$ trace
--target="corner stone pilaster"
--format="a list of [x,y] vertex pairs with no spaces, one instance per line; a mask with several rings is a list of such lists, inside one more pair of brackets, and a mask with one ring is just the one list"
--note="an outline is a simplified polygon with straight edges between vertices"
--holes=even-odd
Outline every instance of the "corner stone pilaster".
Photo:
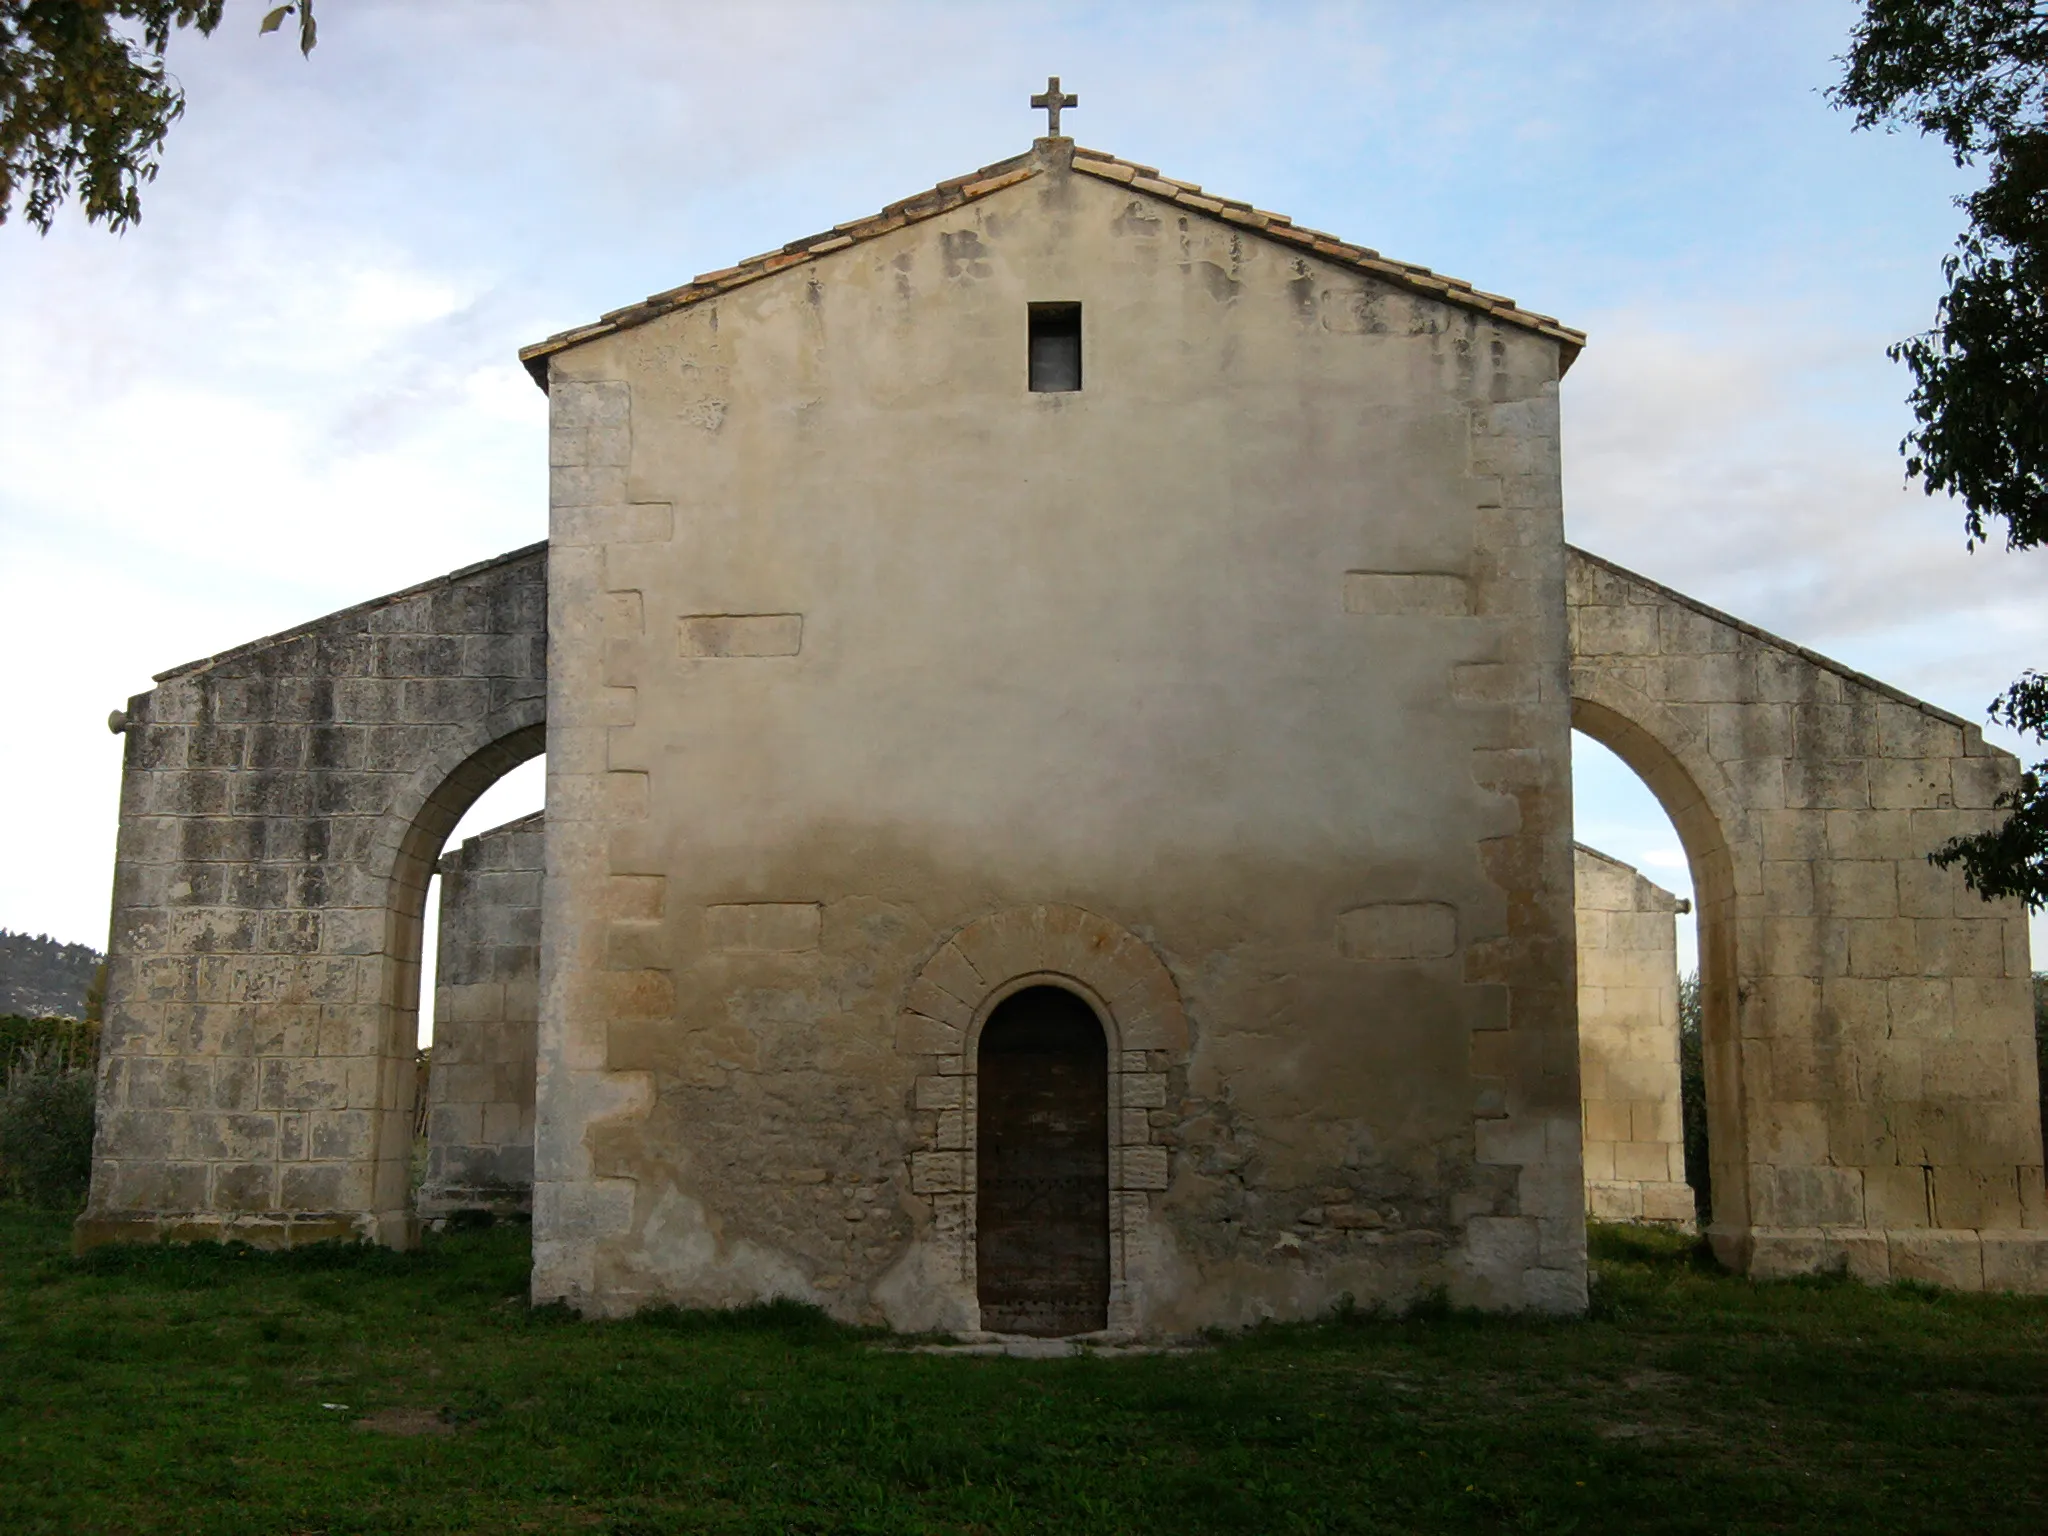
[[675,996],[668,972],[636,964],[632,970],[610,969],[607,939],[611,926],[660,917],[666,880],[656,873],[615,879],[613,835],[621,823],[645,814],[646,775],[610,771],[610,732],[635,720],[638,676],[617,676],[607,659],[615,646],[630,656],[645,631],[639,593],[609,588],[606,552],[611,543],[667,538],[670,508],[629,505],[625,493],[632,448],[631,393],[624,381],[551,380],[551,551],[549,597],[549,740],[543,926],[537,1083],[532,1294],[536,1302],[565,1301],[582,1311],[602,1311],[608,1303],[599,1278],[602,1250],[633,1230],[637,1182],[599,1175],[593,1164],[589,1134],[604,1121],[645,1115],[653,1102],[648,1074],[611,1072],[606,1059],[612,1021],[672,1016]]
[[1479,843],[1481,869],[1501,896],[1505,920],[1498,930],[1473,933],[1463,946],[1464,980],[1473,997],[1470,1055],[1475,1170],[1471,1190],[1458,1198],[1464,1241],[1452,1255],[1453,1295],[1469,1305],[1573,1314],[1588,1304],[1574,971],[1568,655],[1564,623],[1557,384],[1524,380],[1513,386],[1521,396],[1472,407],[1471,472],[1476,504],[1473,612],[1492,619],[1490,654],[1454,669],[1449,692],[1471,718],[1473,781],[1504,804],[1503,832]]

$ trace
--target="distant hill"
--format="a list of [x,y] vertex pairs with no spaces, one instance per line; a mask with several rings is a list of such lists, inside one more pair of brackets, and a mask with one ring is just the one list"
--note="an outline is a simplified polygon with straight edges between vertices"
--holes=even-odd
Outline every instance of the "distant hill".
[[0,1015],[84,1017],[87,991],[104,956],[90,946],[60,942],[45,935],[32,935],[0,929]]

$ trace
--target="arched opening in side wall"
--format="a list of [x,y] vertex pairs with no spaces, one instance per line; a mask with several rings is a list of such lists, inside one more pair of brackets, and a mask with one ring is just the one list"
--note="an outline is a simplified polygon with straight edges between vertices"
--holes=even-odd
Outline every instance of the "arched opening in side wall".
[[[1711,1231],[1745,1229],[1748,1213],[1736,975],[1736,891],[1727,839],[1696,779],[1653,732],[1604,703],[1573,700],[1575,794],[1579,840],[1642,869],[1647,884],[1666,880],[1692,913],[1663,912],[1641,889],[1625,901],[1613,873],[1577,861],[1601,896],[1581,882],[1580,942],[1582,1071],[1586,1093],[1589,1207],[1595,1215],[1626,1215],[1619,1208],[1600,1209],[1602,1176],[1614,1181],[1616,1202],[1625,1202],[1629,1174],[1642,1178],[1662,1167],[1694,1187],[1699,1223]],[[1644,1006],[1644,994],[1670,987],[1671,1030],[1645,1024],[1633,1035],[1642,1070],[1607,1074],[1600,1053],[1628,1054],[1627,1020],[1600,1016],[1602,982],[1626,975],[1642,990],[1615,1010]],[[1659,929],[1677,941],[1667,959],[1656,956]],[[1657,1069],[1650,1059],[1666,1050],[1676,1055],[1675,1071]],[[1654,803],[1654,812],[1631,800],[1638,785]],[[1668,1091],[1680,1100],[1668,1110],[1654,1107]],[[1668,1188],[1660,1194],[1668,1211],[1677,1198]],[[1675,851],[1661,834],[1675,834]]]
[[492,788],[523,764],[542,755],[545,745],[545,722],[535,720],[508,727],[452,765],[422,769],[412,813],[392,827],[387,844],[393,860],[385,898],[384,947],[385,1082],[379,1099],[391,1108],[379,1133],[375,1181],[377,1205],[382,1211],[411,1210],[419,1124],[419,1020],[427,946],[427,916],[441,854],[465,816]]
[[513,767],[475,801],[447,837],[427,895],[423,931],[418,1069],[414,1100],[411,1175],[415,1209],[428,1221],[476,1213],[524,1219],[531,1213],[536,1094],[545,756]]
[[1024,988],[999,1004],[981,1031],[977,1056],[976,1110],[976,1275],[982,1327],[990,1331],[1056,1337],[1105,1329],[1110,1291],[1108,1053],[1104,1026],[1087,1003],[1063,987],[1040,985]]
[[1698,1001],[1697,950],[1690,876],[1683,847],[1660,804],[1633,770],[1594,740],[1573,736],[1574,849],[1573,860],[1584,1187],[1588,1219],[1693,1229],[1707,1224],[1711,1190]]

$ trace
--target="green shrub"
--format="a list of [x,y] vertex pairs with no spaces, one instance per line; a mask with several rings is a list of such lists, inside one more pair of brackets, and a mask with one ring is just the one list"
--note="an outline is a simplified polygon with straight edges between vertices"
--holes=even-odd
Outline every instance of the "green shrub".
[[2039,1098],[2042,1126],[2044,1153],[2048,1153],[2048,971],[2033,973],[2034,1016],[2039,1074]]
[[1711,1177],[1709,1165],[1703,1043],[1703,1016],[1700,978],[1697,970],[1679,976],[1679,1018],[1682,1122],[1686,1179],[1694,1191],[1697,1219],[1703,1226],[1711,1220]]
[[89,1053],[80,1059],[55,1045],[23,1049],[16,1055],[0,1099],[0,1189],[10,1197],[45,1207],[72,1208],[82,1202],[89,1184],[95,1108],[95,1073]]
[[70,1064],[91,1067],[97,1060],[101,1030],[99,1023],[63,1017],[29,1017],[18,1015],[0,1015],[0,1075],[9,1071],[25,1050],[41,1058],[53,1055]]

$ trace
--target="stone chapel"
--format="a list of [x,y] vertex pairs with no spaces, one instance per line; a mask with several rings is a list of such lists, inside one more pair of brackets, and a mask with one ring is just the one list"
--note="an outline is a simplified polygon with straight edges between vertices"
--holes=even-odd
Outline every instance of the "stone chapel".
[[[1445,1291],[1460,1304],[1570,1312],[1585,1307],[1589,1176],[1597,1213],[1691,1219],[1661,1046],[1621,1033],[1597,1074],[1628,1089],[1582,1083],[1580,1013],[1656,969],[1623,955],[1581,992],[1570,770],[1575,725],[1634,765],[1674,817],[1698,891],[1716,1253],[1757,1275],[1832,1269],[1975,1288],[2048,1289],[2025,914],[1980,900],[1923,857],[1943,836],[1984,825],[2017,766],[1961,720],[1564,543],[1558,390],[1585,337],[1515,303],[1057,136],[1023,154],[549,338],[520,354],[551,404],[548,540],[166,674],[113,719],[126,748],[95,1176],[77,1240],[411,1241],[423,1211],[531,1209],[534,1296],[599,1314],[791,1296],[902,1330],[1161,1335]],[[438,862],[444,937],[426,1188],[408,1191],[421,937]],[[462,811],[507,768],[546,750],[546,814],[442,851]],[[1579,855],[1609,933],[1668,951],[1675,902]]]

